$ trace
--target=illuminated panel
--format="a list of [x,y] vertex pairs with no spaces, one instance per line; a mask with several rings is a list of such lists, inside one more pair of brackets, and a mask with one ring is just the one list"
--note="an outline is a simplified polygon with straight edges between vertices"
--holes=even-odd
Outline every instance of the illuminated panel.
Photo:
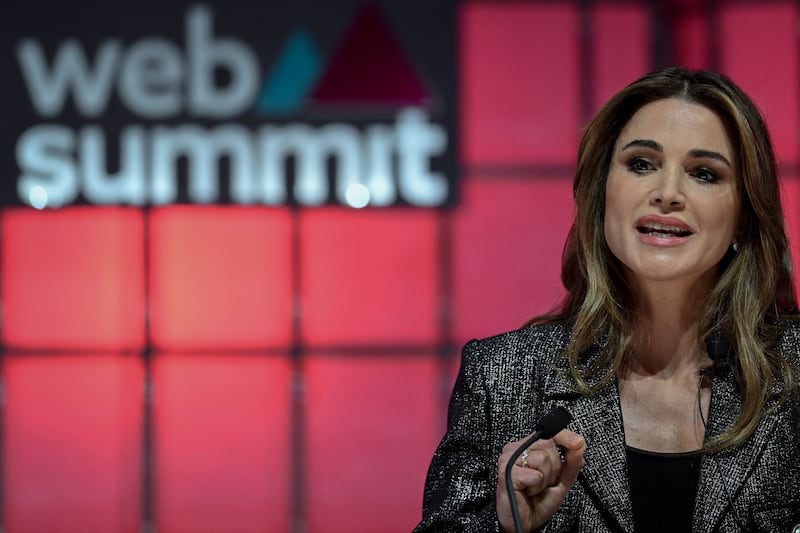
[[795,175],[784,177],[781,182],[782,204],[789,241],[795,275],[794,281],[796,293],[800,294],[798,285],[800,282],[797,273],[800,266],[800,177]]
[[437,366],[435,356],[425,357],[313,357],[306,360],[306,405],[307,435],[305,467],[307,496],[305,502],[309,533],[339,531],[373,533],[409,532],[418,521],[427,467],[442,433],[440,414],[437,408]]
[[650,58],[652,46],[651,37],[653,33],[650,13],[645,6],[630,4],[608,5],[602,4],[593,8],[592,45],[591,51],[594,73],[594,104],[592,112],[596,112],[612,95],[631,82],[652,70]]
[[159,355],[154,358],[153,378],[156,401],[154,406],[156,527],[160,531],[193,533],[287,531],[289,520],[289,367],[285,358],[226,354],[197,356],[182,354],[178,355]]
[[7,531],[34,532],[81,531],[136,532],[140,530],[141,503],[143,368],[139,358],[94,354],[90,356],[5,356],[3,360],[5,406],[3,424],[4,518]]
[[170,349],[223,348],[256,348],[288,344],[291,332],[291,286],[290,221],[288,211],[250,208],[210,207],[189,207],[183,206],[154,210],[151,221],[151,275],[152,337],[157,346]]
[[59,211],[37,211],[30,209],[10,209],[2,213],[2,240],[3,342],[15,348],[49,349],[88,349],[111,350],[142,347],[144,338],[143,224],[139,210],[119,208],[72,208]]
[[396,343],[408,344],[437,341],[437,265],[438,255],[436,213],[428,210],[406,210],[400,209],[363,211],[334,208],[322,208],[303,212],[301,222],[301,279],[303,340],[313,344],[336,343]]
[[563,291],[560,281],[560,260],[564,242],[573,217],[570,179],[536,179],[470,180],[464,182],[462,207],[454,218],[454,333],[457,341],[462,342],[474,337],[482,337],[522,326],[525,321],[549,309],[562,298]]
[[720,48],[722,56],[722,70],[741,86],[753,98],[764,114],[772,135],[778,157],[783,163],[798,164],[798,97],[798,61],[797,32],[798,22],[797,9],[793,2],[775,2],[762,4],[756,3],[725,5],[720,7],[721,13],[720,28],[722,39]]
[[492,164],[511,165],[562,162],[572,162],[580,128],[579,103],[580,74],[578,65],[579,23],[576,3],[510,3],[472,2],[461,8],[461,59],[460,77],[461,99],[462,159],[467,164]]

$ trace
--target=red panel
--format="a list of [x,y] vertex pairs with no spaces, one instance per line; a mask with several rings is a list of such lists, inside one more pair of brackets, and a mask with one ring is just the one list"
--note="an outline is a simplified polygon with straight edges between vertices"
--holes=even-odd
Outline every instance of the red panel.
[[313,344],[337,343],[384,344],[436,342],[437,338],[437,215],[434,211],[406,210],[402,209],[361,211],[331,208],[304,211],[301,221],[301,284],[303,320],[303,340]]
[[425,357],[407,357],[382,358],[372,357],[314,357],[307,361],[307,452],[305,465],[307,494],[306,507],[309,533],[340,531],[373,533],[409,532],[419,520],[425,476],[430,459],[441,436],[440,414],[437,409],[437,365],[435,356]]
[[782,203],[786,224],[795,276],[795,288],[796,294],[800,295],[800,279],[797,273],[800,266],[800,177],[796,176],[784,177],[782,180]]
[[87,531],[138,532],[140,528],[141,501],[143,370],[140,359],[96,354],[91,356],[5,356],[3,363],[6,402],[3,429],[4,498],[5,524],[8,531],[49,533]]
[[289,522],[289,366],[286,358],[253,356],[219,355],[194,356],[185,354],[176,356],[162,355],[155,357],[153,374],[156,399],[154,415],[156,460],[155,467],[156,527],[160,533],[189,532],[195,533],[287,531]]
[[2,213],[2,282],[4,313],[3,341],[9,346],[17,348],[52,349],[107,349],[111,350],[142,347],[144,340],[143,225],[140,210],[120,208],[72,208],[59,211],[36,211],[29,209],[10,209]]
[[580,129],[580,78],[578,57],[579,37],[579,19],[576,3],[471,2],[466,4],[461,13],[461,110],[462,156],[465,164],[519,164],[573,162]]
[[535,315],[548,310],[561,299],[563,292],[560,280],[560,260],[564,242],[573,217],[571,181],[567,179],[514,179],[508,180],[465,180],[462,209],[455,216],[454,257],[454,332],[458,343],[473,337],[481,337],[516,328]]
[[610,5],[601,4],[593,8],[593,46],[591,51],[595,76],[594,83],[593,113],[597,111],[612,95],[631,82],[652,70],[651,55],[653,30],[649,11],[645,6],[628,4]]
[[722,56],[722,69],[747,91],[759,106],[764,114],[773,137],[778,157],[784,163],[798,164],[798,118],[800,114],[798,107],[798,58],[797,35],[798,21],[797,8],[793,2],[775,2],[762,4],[753,3],[728,5],[721,8],[721,26],[722,42],[720,48]]
[[291,276],[290,219],[288,211],[252,208],[220,207],[183,207],[156,209],[151,218],[152,304],[151,324],[154,343],[160,347],[174,349],[221,348],[232,349],[288,345],[291,335],[292,280]]

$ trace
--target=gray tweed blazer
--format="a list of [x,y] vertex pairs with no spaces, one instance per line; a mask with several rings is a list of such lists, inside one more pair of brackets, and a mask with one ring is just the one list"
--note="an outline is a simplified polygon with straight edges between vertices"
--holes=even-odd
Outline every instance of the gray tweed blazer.
[[[447,431],[432,460],[425,488],[422,519],[414,533],[447,531],[490,532],[499,530],[496,513],[497,460],[504,445],[528,435],[542,414],[558,404],[567,408],[574,417],[568,428],[586,437],[585,466],[561,507],[542,530],[546,532],[634,532],[634,524],[627,470],[622,415],[615,381],[591,397],[572,392],[567,366],[560,356],[570,336],[568,326],[549,324],[529,327],[487,339],[470,341],[464,348],[461,367],[450,402]],[[792,399],[763,417],[753,435],[741,445],[717,454],[702,456],[692,527],[694,532],[790,532],[800,521],[800,402],[796,393]],[[733,422],[742,405],[731,373],[723,367],[714,372],[706,439],[719,434]],[[800,358],[800,330],[787,329],[779,348],[786,358],[796,364]]]

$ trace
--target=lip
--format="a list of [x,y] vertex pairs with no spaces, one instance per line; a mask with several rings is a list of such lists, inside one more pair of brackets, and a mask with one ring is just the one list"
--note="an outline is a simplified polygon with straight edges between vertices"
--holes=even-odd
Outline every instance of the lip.
[[[661,247],[672,247],[679,246],[691,239],[695,232],[693,228],[684,221],[678,218],[653,215],[650,215],[639,218],[635,225],[635,230],[640,242],[646,245]],[[654,235],[640,232],[638,228],[648,225],[660,225],[673,227],[690,234],[681,236],[675,235]]]

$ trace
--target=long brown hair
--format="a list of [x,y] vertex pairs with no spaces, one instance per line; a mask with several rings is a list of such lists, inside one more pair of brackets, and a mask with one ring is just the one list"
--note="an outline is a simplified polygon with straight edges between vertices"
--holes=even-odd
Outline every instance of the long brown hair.
[[[739,387],[744,406],[735,424],[706,447],[712,451],[730,448],[753,433],[776,381],[788,392],[797,383],[794,371],[775,349],[778,324],[794,317],[797,311],[775,159],[770,136],[759,111],[748,96],[728,78],[715,72],[669,67],[644,76],[613,96],[591,120],[581,140],[573,188],[576,216],[565,245],[562,261],[562,281],[568,293],[558,310],[530,321],[565,321],[573,324],[571,342],[566,354],[579,390],[589,394],[608,384],[626,361],[634,328],[629,292],[619,263],[606,244],[604,228],[606,182],[614,146],[623,128],[642,106],[661,99],[674,98],[701,105],[715,112],[725,125],[733,142],[741,201],[738,234],[739,252],[729,251],[720,263],[720,279],[706,299],[699,330],[701,344],[715,331],[728,340],[731,354],[727,362]],[[597,344],[598,337],[606,340],[600,356],[580,365],[581,357]]]

